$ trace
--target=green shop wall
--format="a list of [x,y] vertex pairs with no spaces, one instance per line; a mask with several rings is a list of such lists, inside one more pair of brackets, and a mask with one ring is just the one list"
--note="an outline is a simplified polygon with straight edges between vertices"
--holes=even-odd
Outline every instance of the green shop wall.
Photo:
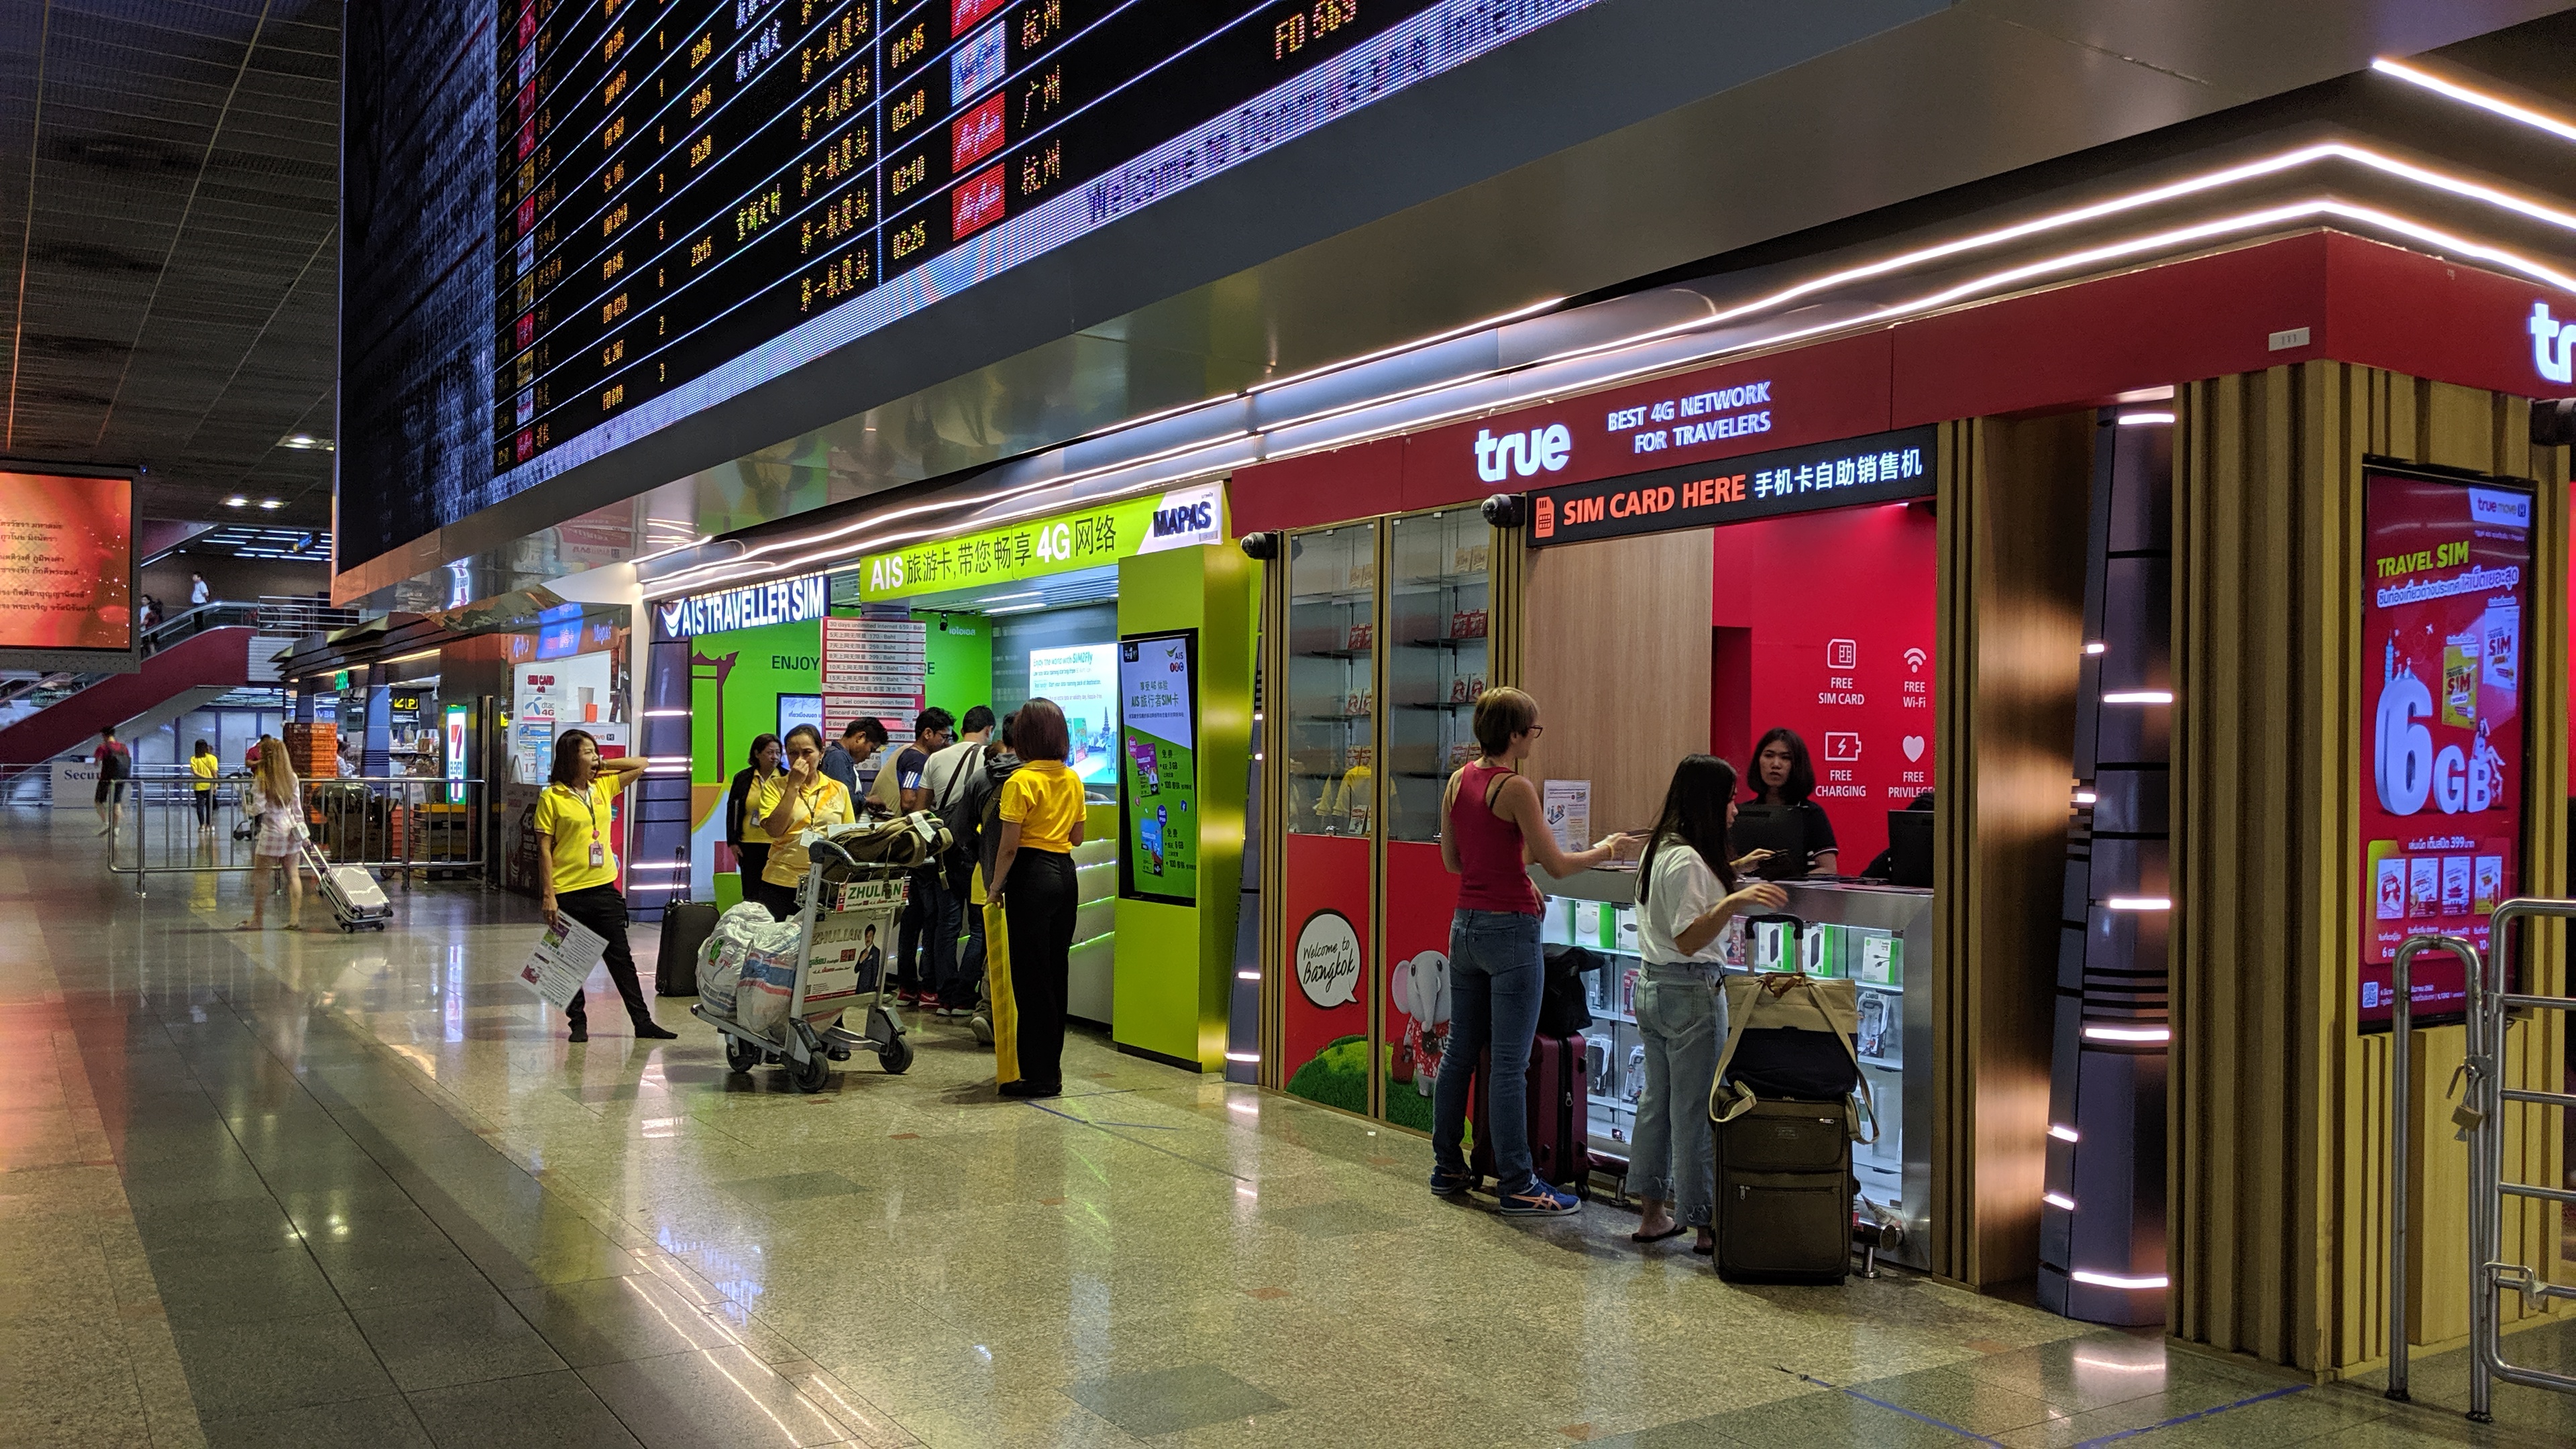
[[1196,906],[1124,899],[1117,901],[1113,1039],[1124,1050],[1213,1072],[1223,1068],[1240,898],[1245,794],[1251,742],[1252,678],[1259,566],[1230,544],[1141,554],[1119,562],[1118,630],[1123,635],[1183,629],[1199,630],[1198,728],[1200,861]]
[[925,626],[926,698],[928,705],[947,709],[961,721],[969,708],[993,703],[993,639],[990,620],[979,616],[923,610],[914,612],[911,617]]
[[[820,624],[809,621],[699,636],[690,647],[693,859],[714,861],[723,835],[723,808],[733,775],[747,764],[750,743],[759,733],[776,731],[779,694],[815,694],[820,688]],[[714,898],[722,909],[740,903],[740,879],[729,870],[713,876]]]

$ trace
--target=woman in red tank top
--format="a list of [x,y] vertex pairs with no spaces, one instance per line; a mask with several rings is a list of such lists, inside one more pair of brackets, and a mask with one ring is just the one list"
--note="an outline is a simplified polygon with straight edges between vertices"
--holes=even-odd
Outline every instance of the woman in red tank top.
[[1481,757],[1452,776],[1443,800],[1443,864],[1461,879],[1450,945],[1451,1023],[1435,1094],[1433,1193],[1443,1196],[1461,1195],[1478,1185],[1461,1152],[1471,1076],[1489,1046],[1492,1070],[1485,1088],[1500,1208],[1505,1214],[1554,1214],[1575,1211],[1578,1200],[1535,1178],[1527,1127],[1526,1075],[1543,989],[1539,895],[1525,872],[1529,862],[1562,879],[1603,863],[1634,840],[1615,835],[1584,851],[1563,852],[1545,821],[1540,794],[1518,769],[1543,731],[1536,702],[1521,690],[1498,687],[1479,697],[1473,720]]

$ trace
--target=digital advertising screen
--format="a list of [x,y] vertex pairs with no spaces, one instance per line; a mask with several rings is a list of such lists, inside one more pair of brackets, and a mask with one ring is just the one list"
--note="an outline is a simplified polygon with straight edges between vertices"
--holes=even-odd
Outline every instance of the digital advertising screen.
[[1196,690],[1197,632],[1193,630],[1127,637],[1119,645],[1118,681],[1122,713],[1121,744],[1123,843],[1121,890],[1125,897],[1195,905],[1199,839],[1195,746],[1198,705]]
[[1067,763],[1096,798],[1118,779],[1117,746],[1118,645],[1106,641],[1096,644],[1033,648],[1029,652],[1029,696],[1051,699],[1065,715],[1070,743]]
[[[2362,842],[2360,1004],[2364,1029],[2388,1029],[2394,996],[2390,963],[2410,934],[2453,934],[2488,952],[2490,913],[2518,889],[2523,834],[2525,611],[2533,559],[2533,496],[2526,486],[2428,475],[2371,466],[2365,470],[2363,610],[2365,774],[2359,793]],[[2457,1019],[2465,1009],[2465,967],[2447,952],[2418,955],[2411,986],[2413,1021]]]
[[818,693],[782,693],[777,696],[777,732],[782,742],[793,728],[800,724],[812,726],[826,741],[835,737],[824,728],[824,698]]
[[1586,0],[1304,0],[1187,4],[1119,0],[502,0],[495,30],[491,152],[496,262],[492,286],[491,468],[507,493],[643,435],[1593,3]]
[[121,477],[82,477],[0,471],[0,650],[126,652],[136,646],[132,482]]

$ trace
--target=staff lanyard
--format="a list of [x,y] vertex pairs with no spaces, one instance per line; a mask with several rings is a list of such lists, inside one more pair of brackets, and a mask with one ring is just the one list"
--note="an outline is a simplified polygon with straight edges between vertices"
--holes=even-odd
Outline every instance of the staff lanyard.
[[[597,868],[606,865],[606,855],[596,810],[595,785],[584,790],[578,795],[594,828],[590,842],[590,867]],[[557,786],[565,789],[568,794],[572,793],[569,787]]]

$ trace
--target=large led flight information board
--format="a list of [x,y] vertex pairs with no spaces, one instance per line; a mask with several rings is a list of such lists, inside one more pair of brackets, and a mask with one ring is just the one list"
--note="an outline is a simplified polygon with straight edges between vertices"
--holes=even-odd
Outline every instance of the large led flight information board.
[[1593,3],[1586,0],[723,0],[504,0],[498,47],[493,471],[519,487],[620,446],[1387,95]]

